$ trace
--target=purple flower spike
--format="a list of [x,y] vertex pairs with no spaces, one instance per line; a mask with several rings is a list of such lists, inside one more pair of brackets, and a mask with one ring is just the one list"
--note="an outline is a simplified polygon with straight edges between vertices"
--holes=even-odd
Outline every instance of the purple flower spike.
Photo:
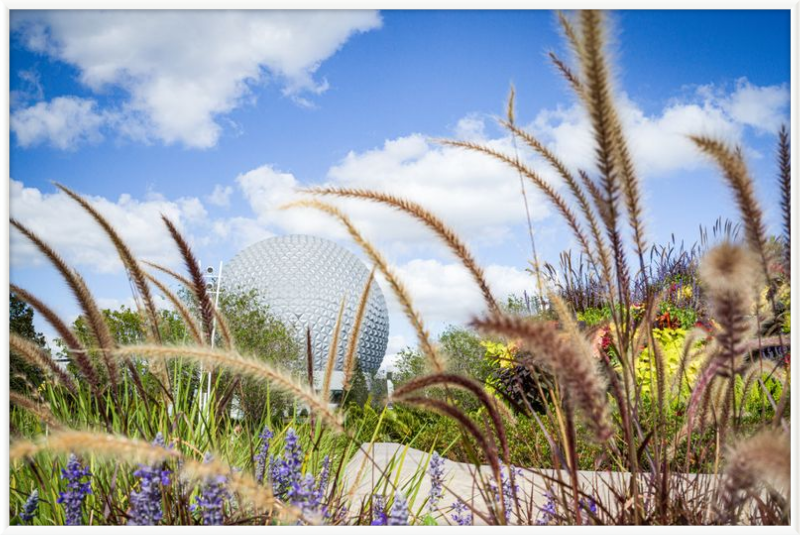
[[552,492],[548,490],[545,494],[547,501],[544,506],[540,508],[540,514],[537,520],[537,525],[549,525],[555,517],[557,513],[556,509],[555,498]]
[[385,501],[383,496],[379,495],[373,495],[372,500],[372,515],[373,519],[370,525],[377,526],[383,526],[387,525],[388,519],[385,510]]
[[438,453],[434,452],[429,463],[429,472],[431,480],[431,487],[429,496],[428,507],[430,513],[434,511],[438,502],[443,496],[443,486],[444,464],[444,460]]
[[451,505],[452,510],[451,519],[459,525],[462,526],[472,525],[473,521],[473,515],[469,508],[462,501],[457,501]]
[[[89,471],[88,467],[83,467],[75,455],[71,454],[68,461],[66,469],[62,469],[62,479],[67,480],[67,490],[62,492],[56,502],[64,505],[65,511],[66,525],[82,525],[82,507],[84,499],[87,495],[92,494],[91,485],[88,480],[92,475]],[[82,480],[86,478],[86,483]]]
[[270,441],[274,436],[268,426],[265,426],[260,436],[262,443],[259,451],[255,456],[254,460],[256,461],[255,476],[257,482],[262,484],[266,471],[266,465],[269,454]]
[[394,501],[388,516],[387,526],[408,526],[409,512],[408,504],[405,496],[401,493],[396,493],[394,497]]
[[[130,496],[131,508],[128,525],[158,525],[163,517],[161,486],[170,485],[170,471],[161,469],[161,464],[151,466],[139,465],[139,469],[134,472],[134,476],[140,478],[140,491],[132,491]],[[165,443],[162,435],[159,432],[152,443],[156,447],[164,447]]]
[[[202,519],[204,525],[223,525],[223,513],[224,500],[228,497],[228,493],[225,487],[226,477],[219,475],[207,478],[205,484],[201,487],[199,495],[195,498],[195,503],[192,507],[193,511],[200,510]],[[205,463],[211,462],[212,457],[210,453],[206,453],[204,460]]]
[[22,514],[20,512],[20,517],[24,522],[29,523],[33,520],[37,510],[39,502],[39,496],[38,489],[34,489],[28,498],[23,506]]

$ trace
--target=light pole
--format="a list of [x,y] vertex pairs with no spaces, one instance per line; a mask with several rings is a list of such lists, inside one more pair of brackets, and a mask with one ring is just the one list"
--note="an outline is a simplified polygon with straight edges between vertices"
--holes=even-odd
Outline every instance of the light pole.
[[[214,297],[214,311],[218,310],[219,297],[221,292],[221,286],[223,267],[223,261],[219,262],[219,271],[215,274],[214,268],[210,266],[206,269],[205,278],[207,291]],[[205,395],[203,395],[201,386],[201,398],[204,406],[210,401],[210,397],[212,378],[211,370],[209,368],[207,386]],[[215,346],[216,328],[217,323],[215,314],[212,321],[212,329],[210,337],[210,346],[213,350]],[[203,368],[201,364],[201,378],[203,373]]]

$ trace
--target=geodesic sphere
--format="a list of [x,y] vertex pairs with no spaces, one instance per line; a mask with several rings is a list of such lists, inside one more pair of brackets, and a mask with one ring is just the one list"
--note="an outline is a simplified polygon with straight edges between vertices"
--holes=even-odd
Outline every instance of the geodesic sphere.
[[[341,372],[362,293],[369,275],[369,270],[359,258],[334,242],[308,235],[288,235],[263,240],[240,251],[223,269],[222,284],[226,291],[255,291],[262,304],[267,305],[271,314],[282,320],[287,327],[294,328],[305,349],[306,326],[311,329],[312,351],[316,371],[325,369],[341,302],[345,300],[339,336],[335,370]],[[388,342],[389,326],[388,311],[384,297],[376,281],[372,281],[357,347],[357,359],[364,374],[370,374],[378,369],[385,355]]]

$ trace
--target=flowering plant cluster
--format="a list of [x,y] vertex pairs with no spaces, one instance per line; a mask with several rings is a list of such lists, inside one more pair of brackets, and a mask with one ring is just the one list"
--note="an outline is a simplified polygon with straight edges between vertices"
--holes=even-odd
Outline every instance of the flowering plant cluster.
[[75,455],[71,454],[68,461],[66,469],[62,469],[62,479],[67,480],[67,490],[60,493],[57,503],[62,504],[65,510],[66,525],[82,525],[82,506],[87,495],[92,494],[91,483],[87,481],[92,477],[88,467],[84,467]]
[[[207,478],[205,484],[202,486],[193,506],[191,511],[200,511],[201,517],[204,525],[222,525],[224,517],[224,501],[230,496],[225,487],[226,479],[224,476],[218,475],[216,476]],[[205,463],[210,462],[212,458],[211,454],[207,453],[204,460]]]
[[[324,500],[327,488],[330,469],[330,460],[328,456],[323,459],[321,471],[316,478],[311,472],[303,473],[303,467],[304,455],[297,434],[291,427],[287,432],[285,443],[283,457],[271,457],[269,463],[269,472],[275,496],[280,498],[295,506],[300,507],[304,515],[312,515],[322,513],[324,517],[329,517],[331,513]],[[262,441],[262,448],[256,456],[256,477],[258,481],[263,481],[263,474],[267,472],[266,460],[268,453],[269,441],[273,435],[266,427],[261,435]]]
[[20,512],[20,517],[23,522],[30,523],[33,519],[36,513],[38,507],[39,501],[39,496],[38,489],[34,489],[28,498],[23,506],[22,514]]
[[[129,525],[155,525],[159,524],[163,516],[161,488],[170,484],[170,470],[163,470],[160,463],[152,466],[142,465],[132,474],[140,480],[140,489],[131,493],[130,499],[131,505]],[[164,440],[162,435],[159,431],[153,442],[153,446],[164,447]]]

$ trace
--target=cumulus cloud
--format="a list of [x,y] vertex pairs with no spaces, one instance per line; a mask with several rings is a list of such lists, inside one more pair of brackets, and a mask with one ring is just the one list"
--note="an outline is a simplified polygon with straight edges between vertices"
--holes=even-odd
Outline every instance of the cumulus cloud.
[[788,108],[790,101],[789,87],[785,84],[772,86],[753,86],[745,77],[736,81],[736,89],[731,95],[720,99],[720,104],[736,122],[753,127],[759,132],[776,133],[782,124],[786,123],[788,119]]
[[327,88],[327,82],[314,80],[314,76],[321,63],[335,53],[353,34],[378,28],[382,24],[379,15],[372,11],[113,11],[31,11],[12,14],[12,30],[26,48],[70,64],[78,69],[80,82],[96,93],[119,87],[130,96],[110,117],[109,123],[133,138],[153,139],[169,144],[178,143],[195,148],[207,148],[216,145],[221,129],[218,118],[246,102],[252,97],[251,86],[273,79],[279,81],[286,95],[302,99],[303,93],[319,94]]
[[[635,163],[644,176],[657,176],[683,170],[692,170],[709,163],[686,136],[693,134],[708,135],[733,143],[741,142],[746,127],[752,127],[758,132],[775,132],[788,118],[789,93],[787,86],[755,86],[741,78],[732,92],[713,86],[701,86],[691,98],[672,102],[656,114],[647,114],[623,93],[618,99],[618,106]],[[540,111],[529,127],[573,168],[592,169],[594,165],[593,144],[589,120],[584,110],[576,105],[571,107]]]
[[[428,141],[421,135],[415,134],[384,142],[382,147],[360,153],[352,152],[329,170],[325,184],[329,186],[368,189],[395,194],[419,203],[441,218],[466,240],[475,246],[502,242],[510,236],[514,226],[525,222],[525,209],[519,190],[519,176],[505,165],[482,155],[459,149],[439,146]],[[301,188],[311,186],[300,182],[293,174],[265,165],[237,176],[236,182],[260,224],[286,232],[314,234],[333,239],[346,238],[346,231],[327,215],[310,209],[279,210],[280,206],[307,196],[297,191]],[[367,238],[385,247],[390,255],[407,255],[438,246],[438,241],[431,233],[415,220],[388,207],[360,200],[344,200],[328,197],[323,200],[340,206]],[[533,188],[529,188],[529,201],[534,222],[543,219],[549,212],[544,200]],[[506,138],[484,140],[498,150],[511,151],[510,140]],[[483,127],[472,125],[474,132]]]
[[[73,200],[63,193],[43,193],[37,188],[25,187],[22,182],[10,180],[10,215],[38,234],[76,267],[88,267],[93,271],[103,273],[120,272],[123,268],[112,244],[93,219]],[[125,193],[115,201],[100,197],[87,196],[87,200],[110,222],[130,247],[136,257],[174,266],[180,265],[180,257],[161,220],[162,213],[168,217],[182,230],[187,226],[199,223],[207,216],[202,204],[197,198],[182,198],[175,200],[167,200],[156,194],[145,200],[138,200]],[[10,247],[11,265],[22,266],[44,263],[44,259],[33,245],[17,232],[12,230]]]
[[58,97],[48,102],[41,101],[29,107],[15,110],[10,117],[10,128],[16,134],[17,142],[22,148],[48,142],[51,146],[64,150],[74,150],[84,143],[92,143],[100,141],[103,137],[99,130],[105,121],[103,114],[98,111],[96,103],[92,100],[73,97]]
[[[432,259],[414,259],[396,266],[397,275],[406,286],[415,306],[429,326],[443,326],[447,324],[465,324],[473,317],[486,311],[486,305],[481,293],[468,272],[459,262],[443,262]],[[491,264],[485,267],[486,278],[492,292],[498,302],[504,302],[510,294],[521,295],[524,290],[531,292],[534,282],[528,273],[515,267],[496,264]],[[393,322],[406,322],[399,304],[391,293],[385,292]]]
[[210,204],[217,206],[226,208],[230,206],[230,197],[233,191],[232,186],[224,186],[217,184],[211,194],[206,197],[206,201]]

